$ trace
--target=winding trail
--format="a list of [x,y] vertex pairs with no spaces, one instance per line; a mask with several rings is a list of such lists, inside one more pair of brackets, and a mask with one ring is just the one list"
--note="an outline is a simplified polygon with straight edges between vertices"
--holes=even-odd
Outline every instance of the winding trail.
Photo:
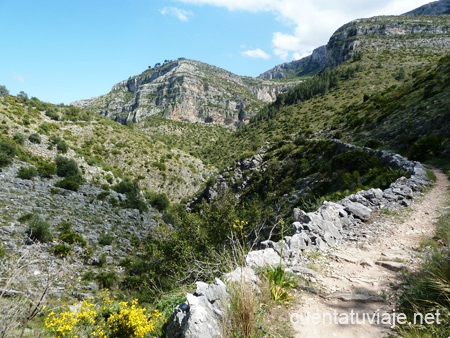
[[[297,294],[291,310],[291,320],[297,338],[337,337],[353,338],[379,338],[393,333],[389,325],[393,323],[388,317],[393,318],[395,303],[402,290],[398,288],[403,271],[412,271],[418,267],[421,260],[420,254],[417,250],[420,243],[425,239],[433,237],[437,220],[446,206],[448,195],[449,181],[443,173],[436,170],[437,180],[435,185],[420,198],[414,201],[410,208],[395,215],[378,215],[371,224],[377,229],[376,236],[363,243],[347,244],[316,259],[314,263],[315,269],[319,271],[317,276],[313,277],[320,294],[302,292]],[[371,325],[370,319],[375,320]]]

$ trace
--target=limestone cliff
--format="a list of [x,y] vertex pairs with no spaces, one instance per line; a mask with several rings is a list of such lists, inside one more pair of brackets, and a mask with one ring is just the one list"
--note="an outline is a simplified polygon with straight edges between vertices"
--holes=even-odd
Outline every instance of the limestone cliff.
[[274,101],[279,93],[285,92],[294,86],[299,81],[294,81],[290,83],[277,83],[264,80],[238,76],[222,69],[200,62],[181,58],[174,61],[166,61],[163,65],[158,64],[138,75],[116,84],[108,94],[96,98],[74,102],[75,106],[91,108],[102,114],[122,123],[129,121],[137,122],[143,118],[157,114],[173,120],[192,122],[203,122],[221,124],[232,126],[242,123],[253,114],[257,112],[262,105]]
[[[408,54],[417,54],[418,52],[430,54],[442,54],[450,50],[450,17],[446,15],[434,15],[430,16],[424,15],[417,16],[409,15],[402,16],[382,16],[365,19],[357,19],[339,28],[331,37],[327,45],[315,49],[311,55],[296,61],[280,65],[260,75],[259,78],[270,79],[275,79],[314,74],[327,67],[334,67],[349,59],[361,57],[364,53],[372,54],[389,53],[393,51]],[[443,1],[440,8],[445,4]]]

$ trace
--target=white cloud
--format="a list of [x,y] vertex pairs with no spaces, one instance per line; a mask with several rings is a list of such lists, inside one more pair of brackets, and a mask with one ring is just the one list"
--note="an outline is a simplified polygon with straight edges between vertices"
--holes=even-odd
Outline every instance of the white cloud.
[[354,19],[379,15],[399,15],[430,2],[431,0],[344,0],[337,1],[332,0],[177,0],[180,2],[198,5],[210,5],[225,8],[229,10],[237,10],[253,12],[272,12],[277,20],[286,24],[287,32],[274,32],[272,37],[273,53],[284,59],[293,59],[311,53],[313,49],[325,44],[336,29]]
[[271,58],[271,56],[270,55],[259,48],[257,49],[251,50],[247,50],[241,53],[244,55],[248,57],[255,58],[266,59],[266,60]]
[[164,15],[168,15],[176,17],[179,20],[185,22],[189,20],[189,18],[192,14],[191,12],[175,7],[165,7],[159,12]]

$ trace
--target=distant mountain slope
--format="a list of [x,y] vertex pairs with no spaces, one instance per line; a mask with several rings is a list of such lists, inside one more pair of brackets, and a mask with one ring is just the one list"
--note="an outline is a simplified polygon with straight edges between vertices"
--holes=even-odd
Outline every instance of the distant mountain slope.
[[405,15],[433,15],[446,14],[450,14],[450,1],[448,0],[442,0],[433,2],[430,3],[422,6],[418,8],[404,14]]
[[246,118],[253,115],[265,104],[274,101],[279,93],[286,92],[296,83],[275,83],[264,80],[238,76],[222,69],[200,62],[181,58],[174,61],[168,61],[161,65],[157,64],[154,68],[150,68],[141,74],[130,78],[115,85],[108,94],[95,98],[72,103],[79,107],[89,108],[122,123],[129,121],[138,122],[143,118],[155,115],[161,115],[166,118],[179,121],[198,122],[205,122],[228,125],[237,125],[244,122]]
[[358,54],[363,52],[380,53],[397,50],[403,53],[416,54],[418,48],[427,53],[440,54],[450,50],[450,23],[447,16],[425,16],[382,16],[365,19],[357,19],[339,28],[331,37],[327,45],[315,49],[312,55],[296,61],[280,65],[260,75],[259,78],[270,79],[288,78],[296,76],[312,75],[328,67],[334,67],[354,57],[359,58]]

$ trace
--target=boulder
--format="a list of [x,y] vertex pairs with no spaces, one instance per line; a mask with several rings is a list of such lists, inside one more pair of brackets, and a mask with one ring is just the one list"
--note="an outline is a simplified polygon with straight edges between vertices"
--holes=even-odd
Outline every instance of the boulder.
[[245,257],[247,265],[251,267],[259,267],[263,268],[269,266],[276,266],[283,262],[280,256],[276,253],[274,249],[268,247],[268,249],[253,251],[249,252]]
[[187,293],[187,301],[177,306],[175,310],[167,321],[166,338],[218,338],[223,337],[222,326],[223,313],[230,296],[227,292],[224,284],[217,278],[214,284],[208,284],[200,282],[197,283],[197,291],[193,294]]
[[371,209],[357,202],[347,202],[345,205],[345,209],[356,217],[360,219],[365,222],[368,221],[371,215]]

